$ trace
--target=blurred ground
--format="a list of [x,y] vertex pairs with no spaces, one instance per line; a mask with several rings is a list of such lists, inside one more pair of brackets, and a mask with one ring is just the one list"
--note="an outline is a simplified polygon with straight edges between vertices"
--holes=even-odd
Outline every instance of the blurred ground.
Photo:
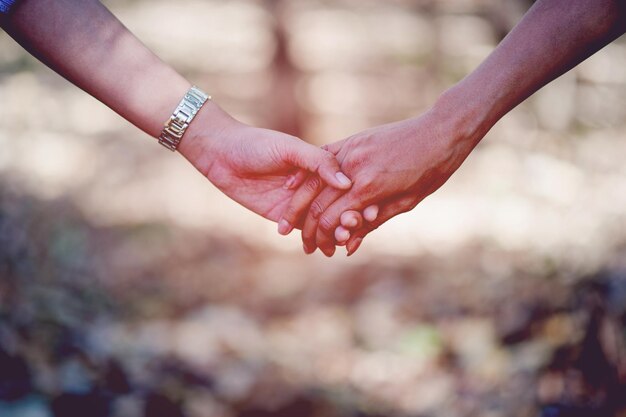
[[[626,234],[626,117],[626,42],[619,40],[527,101],[498,124],[454,177],[434,196],[369,237],[353,259],[302,256],[297,236],[278,237],[274,225],[231,203],[180,158],[170,154],[97,102],[38,64],[2,33],[0,37],[0,390],[0,416],[217,416],[620,416],[625,414]],[[211,93],[228,111],[247,122],[291,132],[320,145],[364,128],[418,114],[485,57],[529,6],[525,2],[485,0],[407,1],[117,1],[106,2],[128,27],[165,59]],[[162,30],[166,16],[173,29]]]

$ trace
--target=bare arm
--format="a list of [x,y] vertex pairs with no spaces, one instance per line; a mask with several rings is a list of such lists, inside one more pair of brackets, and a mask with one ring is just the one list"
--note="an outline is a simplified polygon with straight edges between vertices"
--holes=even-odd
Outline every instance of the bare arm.
[[318,247],[327,255],[334,253],[335,240],[333,235],[343,213],[354,213],[372,204],[379,204],[380,212],[377,219],[353,231],[347,243],[349,254],[356,250],[364,236],[395,215],[411,210],[423,199],[444,184],[497,121],[529,96],[609,43],[626,31],[626,0],[538,0],[521,21],[479,67],[456,85],[445,92],[431,109],[418,117],[361,132],[328,148],[338,157],[344,171],[354,180],[354,187],[345,196],[320,184],[304,184],[297,192],[284,214],[286,220],[294,224],[303,223],[303,242],[307,251],[312,252]]
[[626,31],[626,0],[539,0],[485,61],[473,72],[443,95],[438,105],[444,112],[460,111],[456,122],[468,137],[476,136],[478,142],[496,122],[528,97],[548,83],[569,70],[614,40]]
[[[127,120],[153,137],[158,137],[166,121],[191,85],[188,81],[150,51],[97,0],[22,0],[9,15],[0,18],[1,26],[24,47],[48,66],[111,108]],[[191,124],[178,149],[194,166],[227,195],[258,214],[275,221],[293,193],[282,187],[286,177],[298,167],[317,173],[333,186],[345,189],[350,187],[350,181],[341,173],[333,155],[286,134],[247,126],[233,119],[210,100],[204,106]]]
[[163,62],[147,48],[110,13],[98,0],[22,0],[15,8],[12,14],[2,19],[2,27],[26,49],[55,71],[102,102],[151,136],[158,137],[163,123],[169,116],[191,84],[168,65]]

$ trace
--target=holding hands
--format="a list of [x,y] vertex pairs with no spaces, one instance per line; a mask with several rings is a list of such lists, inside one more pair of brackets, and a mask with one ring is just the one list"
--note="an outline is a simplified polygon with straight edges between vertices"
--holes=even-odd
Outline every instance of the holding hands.
[[[289,183],[293,186],[300,185],[283,214],[282,223],[302,227],[302,237],[305,251],[310,254],[318,248],[327,256],[334,254],[336,244],[347,244],[348,254],[354,253],[366,235],[394,216],[410,210],[447,181],[478,143],[497,121],[536,91],[626,32],[626,9],[623,2],[612,0],[590,2],[583,0],[539,0],[478,68],[441,96],[434,107],[419,117],[378,127],[359,133],[325,148],[336,155],[343,171],[353,180],[353,187],[347,192],[326,187],[316,176],[300,172]],[[290,226],[280,230],[288,231]]]
[[[295,228],[301,229],[305,253],[313,253],[318,247],[327,257],[334,254],[336,245],[346,245],[349,255],[355,252],[366,235],[394,216],[410,210],[445,183],[482,138],[499,119],[539,89],[626,32],[626,6],[619,0],[537,0],[522,20],[475,70],[442,96],[433,107],[421,116],[367,130],[319,149],[287,134],[248,126],[233,119],[211,101],[193,112],[194,122],[184,119],[185,139],[177,142],[178,150],[207,178],[229,197],[263,217],[277,222],[280,234],[288,234]],[[97,0],[49,0],[25,1],[11,10],[14,0],[4,0],[0,13],[0,26],[48,66],[107,105],[127,120],[153,137],[159,137],[173,105],[191,87],[189,82],[150,51]]]
[[283,213],[283,219],[290,224],[302,227],[302,238],[305,252],[312,253],[318,248],[328,257],[334,254],[336,244],[347,246],[348,256],[355,252],[366,235],[394,216],[411,210],[422,200],[441,186],[462,163],[474,147],[474,141],[467,141],[461,130],[452,131],[440,111],[433,109],[418,117],[381,126],[361,132],[341,141],[324,147],[337,156],[342,169],[353,180],[353,186],[348,192],[328,187],[315,175],[306,176],[301,172],[295,176],[295,185],[300,185]]
[[434,109],[418,117],[370,129],[319,149],[292,136],[279,132],[249,126],[235,120],[212,102],[208,102],[198,114],[178,149],[201,173],[230,198],[263,217],[279,223],[279,231],[286,235],[296,228],[301,229],[305,253],[313,253],[318,247],[327,257],[334,254],[336,245],[346,245],[349,255],[355,252],[365,236],[395,215],[411,210],[424,198],[441,186],[460,165],[473,147],[446,131],[446,125]]

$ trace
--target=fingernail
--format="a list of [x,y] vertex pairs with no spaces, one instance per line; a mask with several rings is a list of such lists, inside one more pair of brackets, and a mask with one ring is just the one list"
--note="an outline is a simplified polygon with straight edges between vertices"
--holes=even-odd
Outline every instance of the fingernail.
[[337,172],[335,175],[336,178],[341,185],[345,186],[349,186],[353,183],[352,182],[345,174],[341,172]]
[[348,215],[345,213],[341,216],[340,221],[341,225],[345,228],[353,228],[357,226],[358,222],[357,218],[353,215],[352,214]]
[[303,247],[304,251],[307,255],[312,253],[315,252],[315,248],[311,248],[305,243],[303,243]]
[[322,250],[325,256],[328,257],[332,257],[334,254],[336,250],[336,247],[332,247],[332,249],[326,250]]
[[347,241],[350,237],[350,232],[342,227],[338,227],[335,231],[335,239],[339,242],[343,242]]
[[359,238],[355,239],[348,249],[347,257],[348,256],[350,256],[356,252],[360,246],[363,240],[362,238]]
[[288,177],[283,186],[284,189],[291,189],[293,186],[295,182],[295,176],[292,175]]
[[282,235],[287,235],[293,230],[293,226],[286,220],[285,219],[281,219],[278,224],[278,233]]
[[375,221],[379,213],[379,209],[378,206],[368,206],[364,211],[363,215],[366,220],[370,222],[371,222]]

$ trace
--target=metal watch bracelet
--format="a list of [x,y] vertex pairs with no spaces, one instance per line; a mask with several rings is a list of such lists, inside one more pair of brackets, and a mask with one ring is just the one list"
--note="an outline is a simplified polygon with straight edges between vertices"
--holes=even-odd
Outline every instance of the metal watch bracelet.
[[0,14],[8,14],[15,5],[17,2],[17,0],[0,0]]
[[163,129],[159,137],[159,143],[171,151],[176,151],[188,127],[198,112],[202,107],[211,97],[195,86],[192,86],[187,92],[175,110],[170,118],[165,124]]

